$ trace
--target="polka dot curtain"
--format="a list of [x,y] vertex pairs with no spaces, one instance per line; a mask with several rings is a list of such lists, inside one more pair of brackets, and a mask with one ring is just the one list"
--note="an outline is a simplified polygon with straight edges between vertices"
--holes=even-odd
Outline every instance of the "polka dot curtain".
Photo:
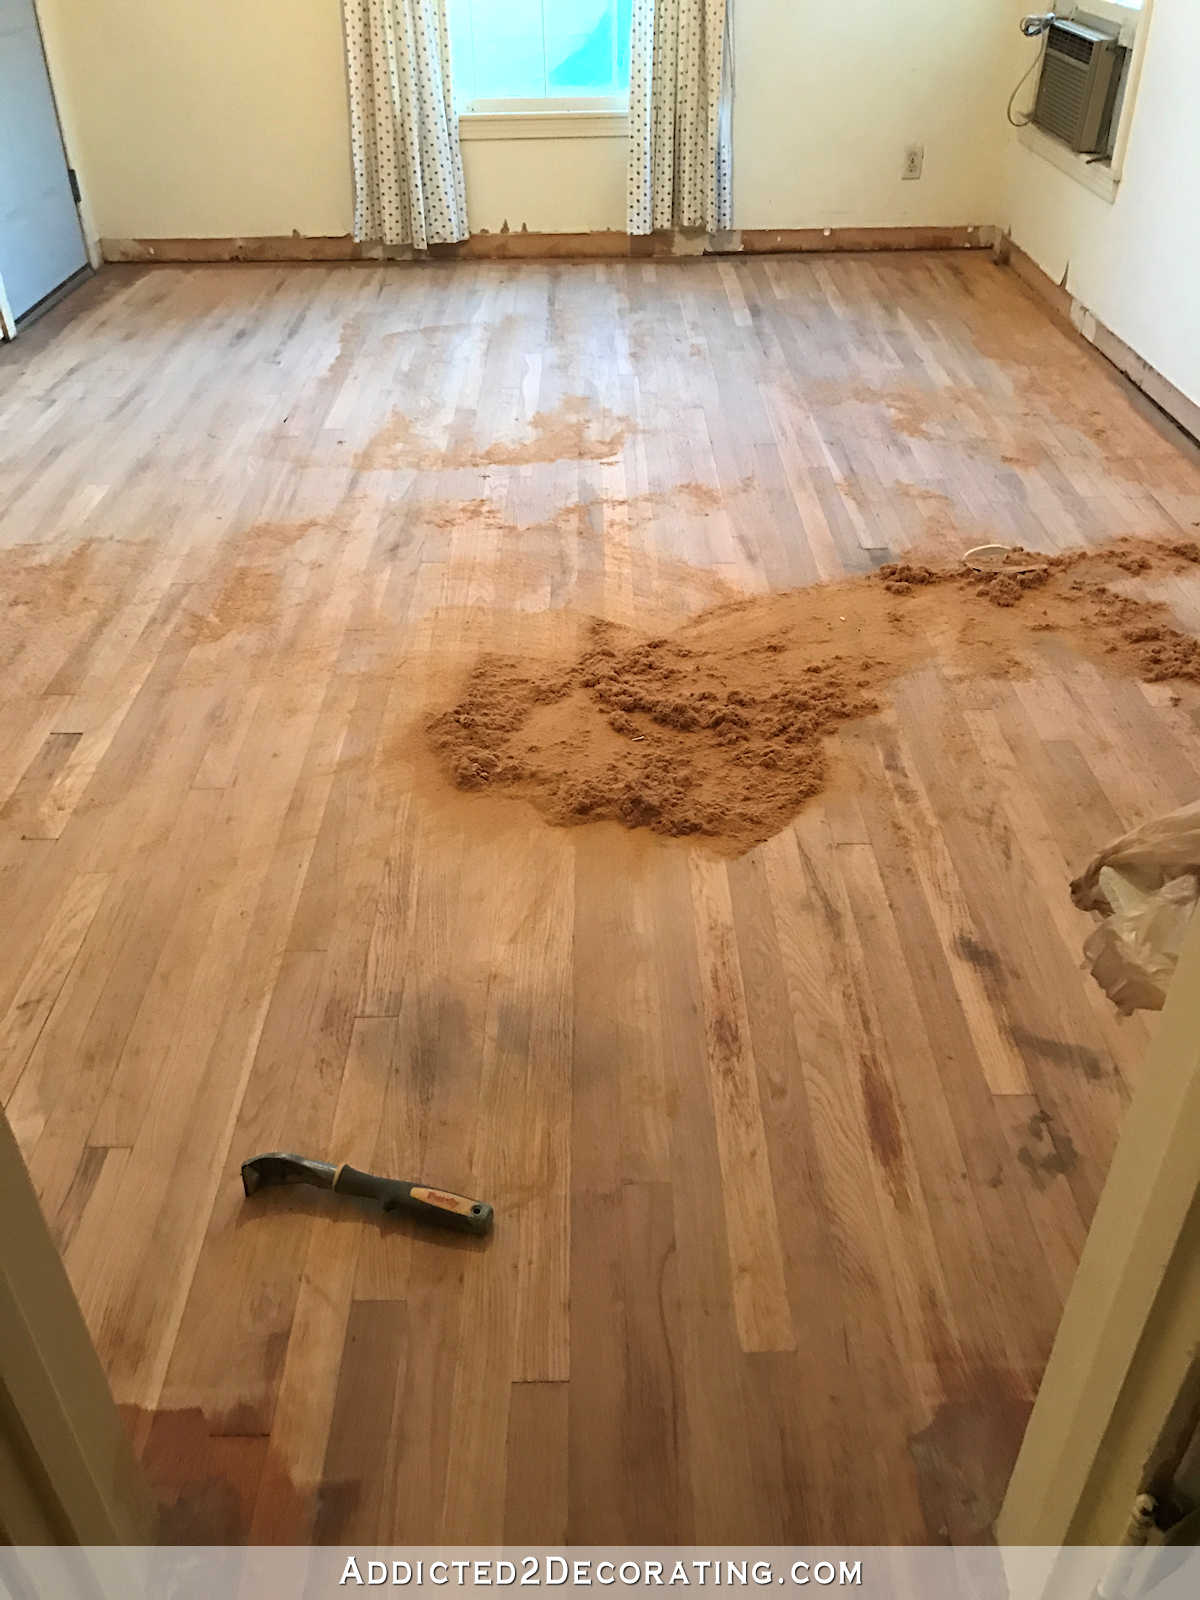
[[633,0],[630,99],[630,155],[628,181],[628,230],[633,235],[676,227],[723,231],[732,227],[730,140],[730,95],[732,76],[728,0]]
[[427,249],[430,244],[454,242],[468,237],[464,181],[453,93],[446,0],[343,0],[356,200],[354,234],[357,240]]

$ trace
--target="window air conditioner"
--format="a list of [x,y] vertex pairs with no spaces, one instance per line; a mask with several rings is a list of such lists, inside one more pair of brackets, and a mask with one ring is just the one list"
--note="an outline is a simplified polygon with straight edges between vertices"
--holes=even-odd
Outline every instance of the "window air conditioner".
[[1118,81],[1118,39],[1074,22],[1057,20],[1050,26],[1032,119],[1037,125],[1066,142],[1074,151],[1091,154],[1101,150],[1107,131]]

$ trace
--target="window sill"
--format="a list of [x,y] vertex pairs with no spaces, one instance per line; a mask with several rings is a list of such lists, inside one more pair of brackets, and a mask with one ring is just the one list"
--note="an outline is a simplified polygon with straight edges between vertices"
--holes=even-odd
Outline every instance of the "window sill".
[[628,116],[625,111],[603,110],[541,111],[464,113],[459,116],[460,139],[465,141],[484,140],[507,140],[537,138],[626,138],[628,131]]
[[1093,162],[1086,156],[1072,150],[1059,139],[1032,124],[1022,127],[1018,136],[1021,144],[1053,165],[1109,204],[1114,203],[1119,185],[1119,179],[1113,172],[1110,164]]

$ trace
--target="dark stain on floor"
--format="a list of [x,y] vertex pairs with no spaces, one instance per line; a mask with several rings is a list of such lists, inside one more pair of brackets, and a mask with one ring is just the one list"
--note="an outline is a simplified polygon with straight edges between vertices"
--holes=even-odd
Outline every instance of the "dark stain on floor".
[[1054,1176],[1068,1175],[1077,1165],[1078,1153],[1069,1135],[1054,1128],[1050,1117],[1047,1113],[1039,1111],[1030,1118],[1027,1127],[1029,1142],[1018,1148],[1017,1159],[1039,1190],[1045,1189]]
[[267,1543],[309,1543],[315,1509],[312,1496],[300,1492],[272,1454],[267,1435],[216,1432],[199,1407],[149,1412],[126,1404],[119,1409],[131,1439],[143,1441],[140,1462],[157,1510],[156,1541],[168,1545],[242,1545],[251,1541]]
[[1022,1051],[1058,1066],[1070,1067],[1083,1072],[1089,1080],[1098,1081],[1104,1076],[1105,1067],[1104,1060],[1098,1052],[1084,1045],[1062,1041],[1037,1034],[1019,1025],[1010,1025],[1007,1031],[1012,1042]]
[[903,1164],[903,1140],[900,1120],[892,1091],[885,1075],[873,1055],[863,1052],[860,1056],[861,1083],[868,1131],[875,1154],[887,1177],[889,1186],[898,1210],[907,1211],[910,1204]]
[[1032,1405],[1016,1374],[985,1369],[974,1369],[965,1374],[958,1389],[938,1407],[927,1427],[910,1437],[909,1450],[917,1468],[918,1490],[931,1542],[961,1544],[991,1543],[993,1523],[999,1512]]
[[980,972],[997,976],[1003,975],[1006,969],[1005,964],[998,953],[969,934],[961,933],[954,938],[954,949],[959,956]]

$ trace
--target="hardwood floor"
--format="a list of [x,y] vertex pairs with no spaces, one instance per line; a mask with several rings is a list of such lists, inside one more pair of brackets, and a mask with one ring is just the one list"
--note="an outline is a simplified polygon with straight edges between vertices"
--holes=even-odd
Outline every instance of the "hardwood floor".
[[[441,787],[413,731],[482,650],[554,652],[596,615],[666,627],[719,599],[863,571],[914,545],[947,556],[991,538],[1052,550],[1124,533],[1198,536],[1199,459],[1005,271],[976,255],[648,263],[111,269],[0,353],[0,662],[0,1090],[111,1380],[164,1504],[166,1537],[293,1542],[917,1542],[979,1538],[996,1510],[1149,1033],[1144,1019],[1119,1020],[1078,964],[1088,922],[1070,906],[1066,882],[1112,834],[1200,793],[1197,687],[1112,680],[1060,646],[1036,645],[1033,677],[979,680],[932,667],[833,741],[836,782],[770,842],[735,860],[608,825],[553,830],[525,806]],[[239,1162],[276,1147],[442,1184],[492,1200],[498,1224],[487,1244],[422,1231],[304,1189],[242,1198]],[[1164,594],[1195,627],[1200,593],[1179,579]]]

